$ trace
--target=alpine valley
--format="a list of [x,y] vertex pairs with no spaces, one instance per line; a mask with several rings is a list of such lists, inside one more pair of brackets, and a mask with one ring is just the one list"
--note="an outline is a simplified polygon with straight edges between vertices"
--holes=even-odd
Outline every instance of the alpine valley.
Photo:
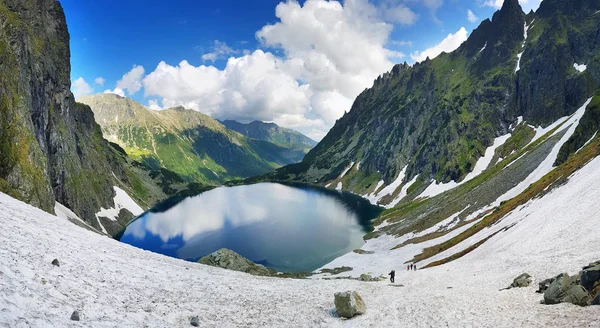
[[[543,0],[537,10],[525,14],[518,0],[506,0],[490,19],[483,20],[456,50],[413,64],[398,64],[372,82],[318,144],[297,131],[264,122],[220,121],[195,110],[177,107],[153,111],[132,99],[108,93],[74,97],[71,91],[70,36],[61,2],[53,0],[0,0],[0,301],[0,326],[201,327],[396,327],[400,326],[503,327],[594,327],[600,325],[600,259],[598,202],[600,187],[600,0]],[[295,252],[293,262],[328,263],[310,272],[281,272],[260,253],[261,245],[285,264],[284,251]],[[254,255],[249,260],[227,248],[196,255],[190,247],[208,240],[215,245],[225,241]],[[303,5],[341,5],[335,1],[308,0]],[[175,247],[194,255],[176,257]],[[276,216],[279,231],[275,230],[269,214]],[[273,243],[249,244],[252,238]]]

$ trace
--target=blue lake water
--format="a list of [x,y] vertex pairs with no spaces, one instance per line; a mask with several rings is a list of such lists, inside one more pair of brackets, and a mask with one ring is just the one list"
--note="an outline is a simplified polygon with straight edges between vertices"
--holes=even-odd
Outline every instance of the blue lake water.
[[253,261],[279,271],[292,272],[312,271],[326,264],[335,258],[362,246],[364,234],[371,230],[371,220],[379,214],[382,209],[372,205],[366,200],[350,193],[333,191],[322,188],[302,185],[286,185],[274,183],[262,183],[253,185],[217,188],[183,200],[162,212],[146,212],[128,226],[120,240],[137,247],[173,257],[194,261],[221,248],[228,248]]

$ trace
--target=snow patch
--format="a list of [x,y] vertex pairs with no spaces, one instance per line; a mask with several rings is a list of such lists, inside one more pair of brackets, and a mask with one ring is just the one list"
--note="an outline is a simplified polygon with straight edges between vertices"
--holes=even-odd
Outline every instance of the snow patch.
[[487,42],[486,42],[483,47],[482,47],[478,53],[478,54],[482,52],[486,49],[487,45]]
[[344,177],[350,169],[354,166],[355,162],[351,162],[351,163],[341,174],[338,179],[340,179]]
[[496,207],[502,202],[510,199],[520,194],[531,184],[537,181],[552,170],[555,167],[553,166],[558,156],[558,154],[563,145],[568,141],[575,131],[581,118],[585,114],[585,110],[593,98],[589,98],[582,107],[579,108],[565,123],[562,129],[555,131],[553,135],[565,130],[567,130],[560,140],[556,143],[547,157],[529,176],[512,189],[508,191],[497,199],[497,200],[489,206]]
[[[528,31],[529,27],[526,22],[524,26],[524,40],[522,44],[522,49],[526,48],[525,47],[528,35]],[[518,59],[516,69],[515,68],[515,73],[519,71],[520,69],[520,61],[524,51],[523,51],[517,55]],[[532,23],[530,24],[533,24],[533,20]]]
[[598,132],[596,131],[592,137],[580,148],[576,151],[576,153],[578,152],[586,146],[593,140],[594,140],[597,135]]
[[[142,214],[144,211],[125,191],[116,186],[113,187],[116,194],[113,200],[116,207],[107,209],[101,208],[99,212],[95,214],[100,224],[99,220],[100,217],[105,217],[113,221],[116,221],[121,210],[121,209],[125,209],[129,210],[132,214],[136,216]],[[101,228],[105,231],[104,227],[100,223]]]
[[484,156],[479,159],[476,164],[473,170],[460,182],[451,181],[447,183],[436,183],[438,182],[431,183],[419,197],[433,197],[444,192],[454,188],[462,184],[471,180],[476,177],[484,171],[490,164],[495,154],[496,149],[502,145],[510,138],[511,134],[507,134],[496,138],[495,137],[493,145],[487,148]]
[[341,191],[343,186],[342,182],[338,182],[336,187],[335,190]]
[[325,185],[325,188],[329,188],[327,187],[331,186],[332,183],[329,183]]
[[361,161],[359,161],[356,166],[356,170],[359,171],[360,167]]
[[515,127],[519,125],[523,122],[523,116],[519,116],[518,118],[517,116],[517,125],[516,123]]
[[408,189],[415,183],[418,177],[418,175],[417,175],[410,181],[403,186],[400,192],[394,200],[389,204],[384,207],[388,208],[392,208],[396,206],[403,198],[407,196]]
[[587,68],[588,67],[584,64],[578,65],[580,64],[574,63],[574,67],[577,71],[582,72],[584,72]]

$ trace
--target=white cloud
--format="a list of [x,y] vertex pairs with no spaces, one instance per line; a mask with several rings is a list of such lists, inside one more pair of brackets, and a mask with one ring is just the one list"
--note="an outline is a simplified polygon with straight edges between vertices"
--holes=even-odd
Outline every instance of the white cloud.
[[123,75],[123,77],[118,81],[116,86],[123,91],[126,90],[129,95],[133,95],[134,94],[141,89],[142,85],[142,79],[145,71],[143,66],[133,65],[132,70]]
[[225,43],[215,39],[212,52],[202,55],[202,59],[205,61],[209,61],[213,62],[226,56],[239,53],[240,52],[231,48]]
[[399,4],[395,5],[388,2],[383,4],[379,9],[383,16],[385,20],[389,22],[396,23],[404,25],[413,25],[417,19],[417,15],[403,4]]
[[162,109],[158,103],[158,101],[156,100],[150,99],[152,100],[149,100],[148,108],[154,110],[160,110]]
[[424,61],[428,56],[431,60],[436,57],[443,52],[450,52],[458,48],[467,38],[467,30],[462,26],[456,33],[450,34],[438,44],[421,52],[415,52],[411,54],[411,58],[416,62]]
[[98,77],[93,81],[97,84],[101,86],[103,86],[105,82],[105,79],[102,77]]
[[401,41],[392,40],[387,43],[391,45],[401,46],[412,47],[412,41]]
[[72,82],[71,90],[75,98],[86,95],[90,94],[94,91],[93,90],[87,82],[81,77],[79,77],[79,78]]
[[[519,0],[519,2],[525,12],[529,12],[531,10],[537,10],[542,0]],[[484,5],[498,9],[499,9],[503,6],[504,0],[485,0]]]
[[113,90],[108,89],[103,92],[104,93],[110,93],[118,95],[122,97],[125,97],[125,93],[122,89],[117,87]]
[[477,16],[470,10],[468,10],[467,14],[467,18],[469,22],[474,23],[478,21],[479,20]]
[[174,67],[163,62],[159,63],[155,70],[142,79],[146,96],[157,96],[161,98],[163,108],[180,105],[207,113],[216,118],[238,119],[244,121],[258,119],[297,129],[315,139],[321,139],[338,118],[349,109],[356,96],[364,89],[370,87],[377,76],[393,67],[392,58],[403,56],[400,52],[389,50],[385,46],[393,26],[385,23],[381,8],[371,4],[366,0],[346,0],[343,5],[336,1],[308,0],[302,5],[294,1],[280,3],[276,8],[277,23],[265,26],[256,33],[257,39],[266,47],[281,50],[282,56],[261,50],[230,58],[224,69],[203,65],[195,66],[184,60]]
[[443,5],[443,0],[422,0],[423,4],[427,7],[432,10],[435,10]]

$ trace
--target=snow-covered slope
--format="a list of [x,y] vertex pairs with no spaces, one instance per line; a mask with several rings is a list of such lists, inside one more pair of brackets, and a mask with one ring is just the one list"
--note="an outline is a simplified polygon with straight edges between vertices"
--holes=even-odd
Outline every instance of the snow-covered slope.
[[[307,327],[396,327],[467,326],[490,327],[527,326],[600,326],[600,307],[582,308],[566,304],[547,306],[539,304],[540,296],[533,287],[501,291],[518,274],[527,271],[539,280],[565,270],[575,272],[581,265],[597,258],[600,252],[589,229],[598,223],[589,210],[579,210],[600,197],[600,188],[593,186],[600,179],[600,159],[596,159],[548,198],[534,201],[528,206],[531,215],[518,214],[523,221],[501,238],[456,261],[440,267],[414,272],[403,271],[403,257],[391,254],[355,255],[354,260],[344,256],[339,263],[353,263],[357,271],[367,271],[384,275],[393,268],[398,272],[395,287],[386,282],[366,283],[349,280],[299,280],[258,277],[187,262],[144,251],[91,232],[4,195],[0,194],[0,282],[0,326],[17,327],[80,327],[187,327],[191,316],[199,316],[202,327],[264,326]],[[334,315],[333,293],[353,288],[362,295],[367,305],[367,314],[344,322]],[[82,321],[69,321],[71,311],[80,310]],[[60,268],[50,264],[54,257],[60,261]],[[548,208],[537,216],[536,208]],[[373,260],[387,257],[387,262]]]

